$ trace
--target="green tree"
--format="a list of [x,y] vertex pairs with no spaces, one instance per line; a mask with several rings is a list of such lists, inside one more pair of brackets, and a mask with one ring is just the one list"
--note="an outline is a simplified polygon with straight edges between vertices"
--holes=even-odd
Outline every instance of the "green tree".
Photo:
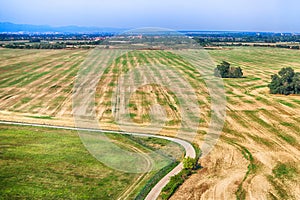
[[294,70],[290,67],[286,67],[288,68],[282,68],[279,72],[278,74],[281,76],[281,81],[282,79],[283,83],[288,84],[290,84],[292,81],[295,74]]
[[217,66],[214,71],[214,75],[218,77],[227,78],[239,78],[243,77],[243,73],[241,68],[239,67],[231,67],[229,62],[223,61],[221,64],[217,65]]
[[300,73],[295,73],[294,78],[293,76],[292,84],[294,88],[295,94],[300,94]]
[[286,68],[282,68],[277,74],[271,76],[271,82],[269,85],[270,93],[273,94],[282,94],[286,95],[293,94],[300,94],[300,73],[295,73],[293,69],[290,67]]
[[183,165],[184,169],[188,169],[191,170],[195,168],[197,164],[197,160],[193,158],[187,157],[188,158],[184,158],[183,163]]
[[281,80],[279,76],[276,74],[274,75],[272,75],[271,78],[272,80],[270,84],[269,83],[270,93],[272,94],[276,94],[280,93],[280,88],[282,84],[281,85]]
[[232,78],[242,78],[243,77],[243,73],[241,68],[239,67],[235,68],[232,69],[234,69],[231,75],[232,75]]
[[229,72],[230,64],[228,62],[224,61],[221,64],[217,65],[217,67],[214,72],[215,76],[221,77],[224,78],[228,78],[229,74]]

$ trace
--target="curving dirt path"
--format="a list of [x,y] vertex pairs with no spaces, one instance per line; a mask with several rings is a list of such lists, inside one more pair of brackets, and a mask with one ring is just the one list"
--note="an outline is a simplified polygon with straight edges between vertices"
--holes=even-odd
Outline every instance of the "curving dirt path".
[[[156,135],[140,133],[129,132],[115,131],[99,129],[87,128],[73,127],[61,126],[49,125],[41,124],[25,123],[21,122],[5,121],[0,121],[0,124],[14,125],[31,126],[35,127],[52,128],[68,130],[83,131],[97,132],[104,133],[112,133],[119,134],[136,136],[149,137],[153,137],[161,139],[164,139],[169,141],[174,142],[180,145],[185,149],[185,153],[186,153],[185,157],[189,157],[194,158],[196,157],[196,152],[193,146],[188,142],[177,138],[173,138],[169,137]],[[157,199],[161,191],[169,181],[171,177],[179,173],[183,168],[183,164],[182,162],[179,164],[170,172],[164,177],[154,186],[145,199],[146,200],[152,200]]]

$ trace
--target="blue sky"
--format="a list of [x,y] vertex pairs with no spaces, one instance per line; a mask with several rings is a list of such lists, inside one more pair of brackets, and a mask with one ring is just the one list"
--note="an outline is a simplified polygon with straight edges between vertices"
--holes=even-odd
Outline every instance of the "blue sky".
[[0,0],[0,21],[6,21],[15,23],[38,24],[45,24],[55,26],[72,25],[129,28],[150,27],[159,27],[175,29],[179,30],[183,29],[204,30],[232,30],[255,31],[297,32],[300,32],[300,21],[299,17],[300,5],[300,0],[196,0]]

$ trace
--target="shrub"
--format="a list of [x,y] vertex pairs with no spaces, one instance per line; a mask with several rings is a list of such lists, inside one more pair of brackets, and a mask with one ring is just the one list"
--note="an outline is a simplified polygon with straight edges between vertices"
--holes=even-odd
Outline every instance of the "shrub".
[[175,192],[192,173],[192,171],[188,169],[183,169],[180,173],[170,178],[170,181],[162,190],[161,196],[162,200],[166,200],[170,198]]
[[170,164],[163,168],[159,171],[149,180],[147,182],[143,188],[138,194],[135,198],[135,200],[140,200],[145,199],[147,195],[151,190],[161,179],[163,177],[167,174],[179,164],[179,162],[175,162],[177,161],[170,163]]
[[182,185],[185,180],[187,180],[192,173],[195,168],[196,170],[197,164],[197,162],[198,158],[194,159],[195,158],[186,157],[188,158],[184,158],[183,163],[183,168],[184,168],[181,172],[176,175],[171,177],[170,180],[170,181],[162,190],[161,196],[162,200],[166,200],[170,198],[179,187],[181,185]]
[[197,160],[189,157],[185,158],[184,157],[183,164],[184,169],[188,169],[192,170],[195,169],[197,164]]

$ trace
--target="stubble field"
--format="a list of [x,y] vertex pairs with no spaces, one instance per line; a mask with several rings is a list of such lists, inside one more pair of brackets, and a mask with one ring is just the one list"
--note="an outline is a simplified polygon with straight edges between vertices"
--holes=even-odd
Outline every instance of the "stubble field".
[[[227,100],[226,111],[226,120],[221,138],[211,154],[200,160],[203,169],[186,181],[171,199],[291,199],[300,199],[299,185],[300,157],[299,135],[300,131],[300,96],[270,95],[267,86],[270,81],[270,76],[278,71],[283,67],[293,67],[296,71],[300,71],[300,51],[283,49],[261,48],[248,47],[207,51],[216,64],[224,60],[235,66],[242,67],[245,78],[237,79],[224,79]],[[14,50],[0,49],[0,119],[63,125],[73,125],[72,116],[72,93],[73,83],[79,67],[89,52],[85,50]],[[201,112],[199,130],[195,142],[201,145],[210,122],[210,99],[205,83],[198,72],[191,65],[175,54],[167,51],[132,51],[118,58],[108,65],[97,86],[96,99],[97,117],[104,127],[116,129],[112,109],[112,96],[117,83],[117,78],[122,74],[138,66],[149,64],[161,64],[172,66],[179,71],[195,90]],[[181,114],[176,96],[166,88],[153,84],[141,87],[131,97],[129,106],[130,116],[134,122],[144,125],[150,122],[149,112],[153,103],[161,105],[165,108],[167,119],[166,126],[160,133],[171,135],[180,127]]]

